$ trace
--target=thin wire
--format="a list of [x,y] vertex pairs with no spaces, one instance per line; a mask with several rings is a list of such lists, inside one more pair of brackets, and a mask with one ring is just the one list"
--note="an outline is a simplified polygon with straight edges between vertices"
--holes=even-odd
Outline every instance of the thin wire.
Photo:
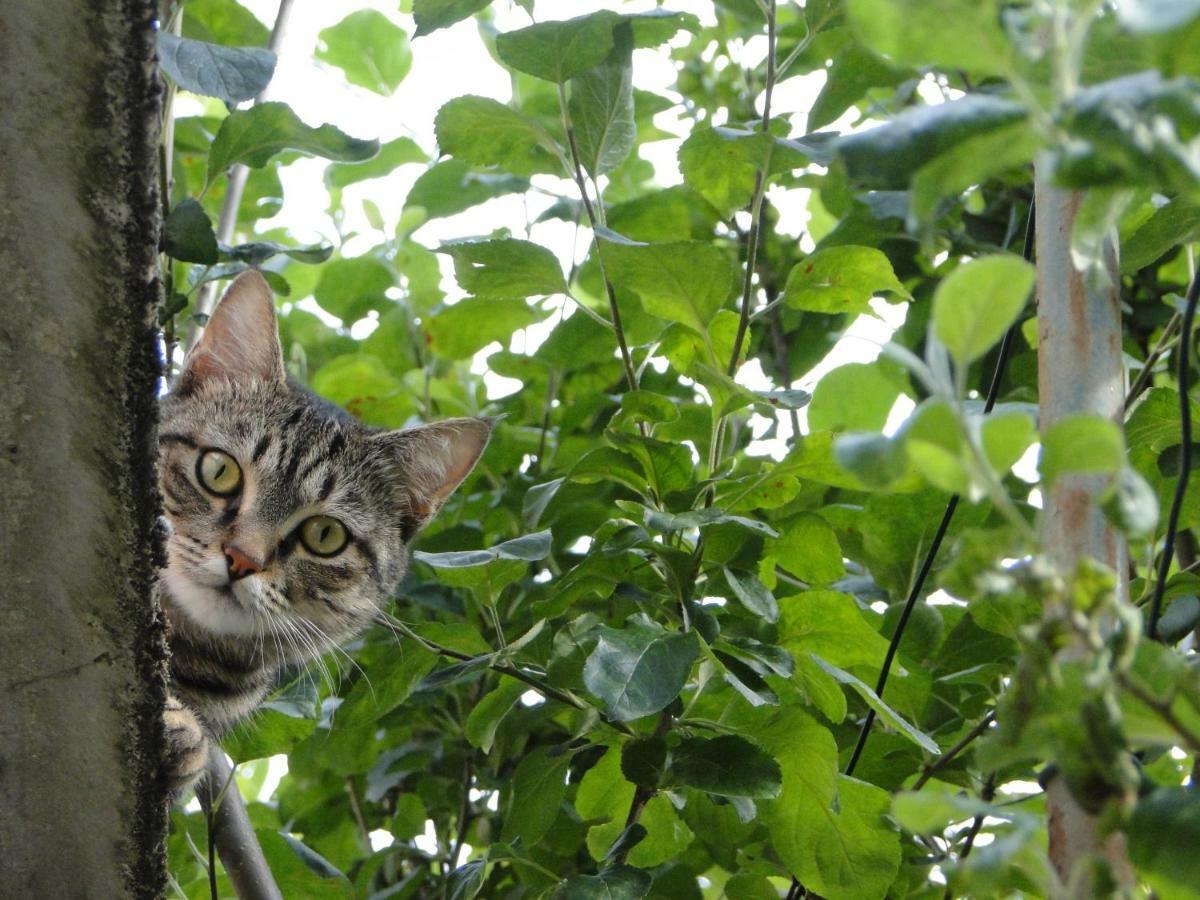
[[[922,593],[924,586],[961,498],[956,494],[951,497],[915,580],[912,585],[888,648],[875,689],[876,696],[882,698],[891,669],[911,613]],[[997,360],[989,386],[984,408],[984,414],[991,412],[996,402],[1019,327],[1015,324],[1006,332],[1001,344]],[[853,752],[846,768],[845,775],[852,775],[866,746],[876,716],[875,709],[868,709]],[[1032,260],[1035,229],[1035,206],[1031,203],[1023,243],[1022,256],[1027,261]]]
[[1148,635],[1152,640],[1158,640],[1158,624],[1169,571],[1174,555],[1176,534],[1191,467],[1192,429],[1189,392],[1190,348],[1197,302],[1200,297],[1200,272],[1194,274],[1187,296],[1180,332],[1177,375],[1179,386],[1181,429],[1182,442],[1180,461],[1180,472],[1168,520],[1168,525],[1149,616]]

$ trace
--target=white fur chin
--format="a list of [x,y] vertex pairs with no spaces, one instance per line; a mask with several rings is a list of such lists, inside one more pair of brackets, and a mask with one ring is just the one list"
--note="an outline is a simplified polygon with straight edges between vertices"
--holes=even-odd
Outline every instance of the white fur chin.
[[200,585],[190,578],[168,566],[162,575],[163,583],[175,603],[198,627],[217,635],[229,635],[252,636],[258,633],[259,629],[251,612],[239,606],[226,590]]

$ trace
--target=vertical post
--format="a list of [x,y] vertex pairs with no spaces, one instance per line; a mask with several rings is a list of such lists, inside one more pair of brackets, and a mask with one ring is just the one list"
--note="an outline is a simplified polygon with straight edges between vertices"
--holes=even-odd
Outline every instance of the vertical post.
[[150,595],[162,548],[157,537],[156,420],[160,367],[154,316],[159,297],[155,266],[159,229],[156,156],[160,99],[154,64],[154,3],[147,0],[5,0],[0,5],[0,80],[5,92],[0,124],[0,668],[0,896],[16,898],[160,898],[165,891],[166,785],[161,773],[165,653],[162,621]]
[[[1076,268],[1071,255],[1071,237],[1083,194],[1050,186],[1039,173],[1035,180],[1038,314],[1038,350],[1040,425],[1044,429],[1069,416],[1088,412],[1122,423],[1125,391],[1116,244],[1110,237],[1104,244],[1104,266],[1108,278],[1088,278]],[[1103,516],[1098,499],[1105,478],[1097,476],[1067,475],[1059,478],[1043,499],[1043,544],[1050,557],[1067,572],[1083,557],[1093,558],[1117,572],[1118,591],[1126,592],[1127,550],[1124,542]],[[1096,819],[1083,810],[1069,793],[1062,777],[1052,775],[1047,787],[1049,850],[1051,862],[1062,881],[1067,884],[1079,861],[1102,855],[1108,862],[1119,883],[1134,884],[1123,835],[1117,832],[1102,842],[1097,835]],[[1082,898],[1091,894],[1085,878],[1074,886]]]

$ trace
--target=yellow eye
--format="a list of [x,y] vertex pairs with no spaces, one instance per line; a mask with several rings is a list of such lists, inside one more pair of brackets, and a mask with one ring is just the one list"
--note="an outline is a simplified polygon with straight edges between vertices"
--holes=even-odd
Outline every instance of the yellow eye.
[[207,450],[201,456],[197,464],[197,477],[204,488],[219,496],[231,496],[240,489],[242,482],[242,472],[236,461],[228,454],[219,450]]
[[317,515],[309,518],[302,523],[299,530],[300,539],[306,549],[315,555],[327,557],[340,553],[348,543],[348,534],[343,524],[336,519],[323,515]]

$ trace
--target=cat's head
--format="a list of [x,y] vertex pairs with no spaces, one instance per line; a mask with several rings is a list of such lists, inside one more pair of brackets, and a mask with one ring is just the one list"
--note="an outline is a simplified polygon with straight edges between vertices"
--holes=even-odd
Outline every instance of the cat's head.
[[261,275],[249,271],[236,279],[216,308],[199,342],[187,357],[176,387],[162,402],[160,433],[160,484],[169,525],[168,566],[161,576],[171,604],[194,626],[215,635],[239,635],[308,651],[358,632],[375,615],[407,570],[407,544],[473,468],[489,439],[491,421],[464,417],[401,431],[373,430],[289,381],[285,375],[271,290]]

